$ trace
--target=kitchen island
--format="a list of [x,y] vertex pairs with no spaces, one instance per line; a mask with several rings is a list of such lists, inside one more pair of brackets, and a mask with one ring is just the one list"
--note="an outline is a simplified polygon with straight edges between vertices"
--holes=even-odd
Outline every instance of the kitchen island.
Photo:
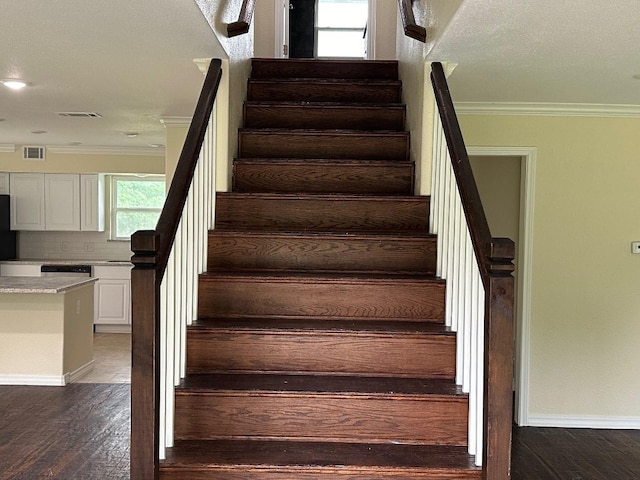
[[64,385],[89,372],[93,366],[93,288],[96,278],[70,277],[0,277],[0,385]]

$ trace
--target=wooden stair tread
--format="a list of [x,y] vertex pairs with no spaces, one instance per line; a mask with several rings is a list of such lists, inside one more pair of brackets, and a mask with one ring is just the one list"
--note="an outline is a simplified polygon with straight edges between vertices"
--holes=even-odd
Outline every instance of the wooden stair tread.
[[307,332],[314,335],[329,333],[385,334],[455,336],[455,332],[444,325],[431,322],[371,321],[335,320],[319,320],[315,319],[295,320],[284,318],[261,319],[257,318],[205,318],[197,319],[189,328],[190,331],[214,332],[251,332],[258,333],[266,331],[286,333],[291,332]]
[[277,394],[285,392],[293,394],[330,396],[341,395],[387,397],[438,398],[442,397],[455,401],[467,401],[467,395],[463,393],[460,387],[450,380],[440,379],[394,377],[368,377],[349,375],[314,375],[258,373],[213,373],[209,374],[190,374],[185,377],[175,392],[179,395],[183,394],[235,392],[239,394],[256,394],[256,392]]
[[420,203],[429,201],[429,197],[413,195],[372,195],[368,194],[316,193],[257,193],[227,192],[218,192],[217,196],[223,198],[246,199],[279,200],[306,200],[313,201],[320,200],[345,202],[366,200],[368,202],[409,202]]
[[405,159],[392,160],[380,159],[347,159],[343,158],[337,159],[311,158],[291,158],[259,157],[254,158],[244,157],[239,157],[234,159],[234,163],[249,163],[273,165],[287,165],[291,164],[296,165],[355,165],[371,167],[376,167],[382,165],[388,165],[393,166],[398,165],[402,166],[415,163]]
[[359,60],[351,59],[347,60],[337,59],[280,59],[252,58],[251,63],[251,78],[281,78],[310,75],[332,78],[339,76],[343,78],[377,78],[398,79],[398,62],[394,60]]
[[[401,81],[394,79],[363,78],[357,79],[326,78],[317,77],[301,77],[279,78],[249,78],[249,84],[267,84],[286,85],[311,84],[347,86],[352,85],[379,86],[401,86]],[[269,101],[267,100],[250,100],[248,101]],[[396,101],[388,103],[400,103]],[[351,101],[350,103],[361,103]]]
[[340,232],[314,231],[275,231],[273,232],[252,230],[232,229],[219,230],[215,229],[209,231],[209,235],[222,236],[237,236],[239,235],[255,237],[273,236],[292,237],[312,237],[333,238],[338,240],[343,239],[360,238],[365,239],[376,240],[392,238],[396,238],[400,241],[408,238],[413,239],[436,239],[437,235],[422,231],[397,231],[393,232],[385,231],[359,231],[352,233],[348,231]]
[[241,134],[247,134],[254,133],[280,135],[294,135],[335,136],[339,135],[348,136],[374,137],[385,136],[409,137],[409,131],[389,130],[377,130],[339,129],[323,129],[305,128],[301,129],[287,128],[241,128],[237,130]]
[[285,100],[281,101],[257,100],[246,100],[243,105],[250,106],[261,106],[278,108],[283,107],[321,107],[330,109],[333,108],[343,108],[366,109],[366,110],[379,108],[384,109],[396,109],[405,110],[405,104],[398,102],[372,103],[352,102],[320,101],[289,101]]
[[[383,469],[387,470],[424,469],[464,474],[470,472],[478,474],[482,470],[473,464],[473,458],[467,454],[467,447],[433,445],[366,444],[358,443],[249,440],[178,440],[173,448],[167,450],[167,457],[162,463],[162,468],[191,467],[212,468],[225,466],[235,470],[250,467],[314,468],[329,467],[339,470],[377,471]],[[481,478],[477,477],[449,477],[452,478]],[[406,476],[397,478],[410,478]]]

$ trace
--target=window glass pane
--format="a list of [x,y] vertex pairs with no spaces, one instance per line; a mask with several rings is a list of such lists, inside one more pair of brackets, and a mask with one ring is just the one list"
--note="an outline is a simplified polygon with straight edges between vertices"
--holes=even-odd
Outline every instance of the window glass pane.
[[364,29],[367,22],[368,14],[368,0],[318,0],[317,23],[317,27],[350,28],[359,28]]
[[160,211],[118,211],[116,214],[116,237],[130,237],[136,230],[151,230],[155,228],[159,215]]
[[350,57],[361,58],[365,56],[365,41],[362,30],[350,31],[334,31],[320,30],[318,33],[318,57]]
[[162,180],[155,181],[143,180],[116,180],[116,187],[117,196],[116,201],[116,207],[123,208],[161,208],[164,202],[165,196],[165,182]]

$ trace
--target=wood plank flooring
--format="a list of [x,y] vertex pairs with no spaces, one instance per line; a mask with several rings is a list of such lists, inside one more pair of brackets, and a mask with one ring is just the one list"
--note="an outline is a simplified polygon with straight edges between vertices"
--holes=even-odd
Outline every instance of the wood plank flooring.
[[[71,480],[129,480],[129,449],[130,403],[129,384],[72,384],[65,387],[40,387],[0,386],[0,480],[33,480],[48,479]],[[543,428],[514,428],[512,480],[640,480],[640,431]]]

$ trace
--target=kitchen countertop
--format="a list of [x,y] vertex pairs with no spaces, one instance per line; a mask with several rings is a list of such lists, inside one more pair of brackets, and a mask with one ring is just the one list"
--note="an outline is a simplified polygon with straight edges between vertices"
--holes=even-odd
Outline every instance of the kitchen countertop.
[[132,262],[125,260],[122,261],[118,260],[76,260],[54,259],[17,259],[15,260],[6,260],[0,261],[0,264],[11,264],[34,265],[80,265],[103,266],[132,266]]
[[58,294],[87,284],[91,284],[97,280],[96,278],[84,277],[68,277],[64,276],[46,277],[4,277],[0,276],[0,293],[7,293],[11,294],[20,293],[37,293]]

